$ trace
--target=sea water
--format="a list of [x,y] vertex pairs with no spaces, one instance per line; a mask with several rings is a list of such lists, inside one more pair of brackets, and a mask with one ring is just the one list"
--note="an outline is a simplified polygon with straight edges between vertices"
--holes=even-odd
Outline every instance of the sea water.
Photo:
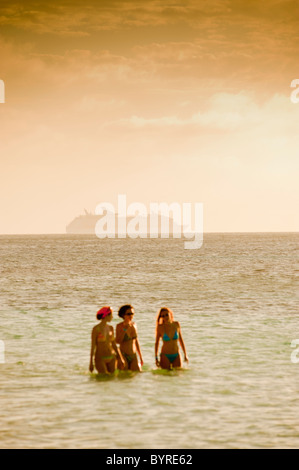
[[[0,334],[1,350],[0,373],[0,448],[7,448],[193,449],[204,448],[282,448],[299,447],[298,405],[299,401],[299,348],[294,341],[299,338],[298,250],[299,234],[293,233],[247,234],[205,234],[203,246],[198,250],[185,250],[183,240],[118,239],[100,239],[90,236],[51,235],[47,236],[0,236],[0,243]],[[91,329],[96,323],[96,311],[105,304],[114,308],[113,327],[120,321],[116,310],[127,302],[133,305],[144,362],[142,373],[118,373],[111,377],[102,377],[88,372]],[[183,370],[163,371],[156,368],[154,354],[155,322],[158,309],[163,306],[171,308],[180,324],[189,359]]]

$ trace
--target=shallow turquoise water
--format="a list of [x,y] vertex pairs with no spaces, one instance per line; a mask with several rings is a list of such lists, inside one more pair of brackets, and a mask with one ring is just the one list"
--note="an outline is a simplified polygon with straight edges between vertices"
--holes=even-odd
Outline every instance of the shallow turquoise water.
[[[0,340],[4,341],[5,349],[0,366],[0,448],[209,448],[298,447],[299,427],[297,418],[299,379],[299,363],[291,361],[291,341],[299,337],[298,324],[298,242],[299,234],[206,234],[201,250],[184,250],[182,240],[102,240],[81,236],[0,236],[1,275],[0,282]],[[91,328],[95,323],[95,313],[100,306],[110,304],[115,310],[112,326],[118,323],[117,310],[124,303],[133,303],[145,365],[141,374],[117,374],[107,380],[88,373]],[[154,334],[156,313],[163,304],[173,309],[176,320],[180,321],[190,363],[184,371],[158,372],[154,364]]]

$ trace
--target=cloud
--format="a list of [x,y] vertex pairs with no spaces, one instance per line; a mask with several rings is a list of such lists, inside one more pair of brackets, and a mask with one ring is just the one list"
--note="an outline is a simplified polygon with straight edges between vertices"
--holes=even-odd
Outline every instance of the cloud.
[[286,124],[291,132],[294,130],[294,125],[298,117],[298,109],[292,106],[290,99],[282,95],[276,95],[261,105],[256,101],[254,96],[243,92],[236,94],[220,92],[222,93],[215,93],[210,99],[207,108],[203,111],[199,111],[187,117],[181,117],[178,115],[165,116],[153,118],[148,118],[134,115],[108,124],[111,126],[129,127],[138,129],[155,128],[171,129],[202,128],[215,131],[225,131],[257,130],[261,127],[265,128],[270,122],[272,130],[283,131],[282,123]]
[[4,0],[0,8],[0,21],[8,41],[19,47],[19,56],[29,61],[35,59],[34,66],[49,67],[49,76],[53,69],[60,83],[73,73],[72,83],[82,80],[105,83],[106,91],[108,83],[136,87],[144,87],[145,92],[155,89],[164,89],[166,94],[172,88],[186,91],[192,89],[200,93],[210,95],[215,84],[224,91],[258,90],[269,95],[280,91],[288,85],[290,72],[297,69],[297,52],[295,2],[289,1],[242,2],[237,0],[181,1],[160,0],[150,1],[141,0],[137,2],[116,0],[91,1],[87,4],[80,1],[71,2],[66,0],[41,3],[33,0],[8,2]]
[[[286,28],[296,25],[296,14],[297,8],[295,0],[266,0],[262,2],[255,0],[245,3],[241,0],[185,0],[184,2],[176,0],[138,0],[138,2],[130,0],[91,0],[87,3],[83,1],[54,0],[50,3],[31,0],[25,1],[16,1],[2,0],[0,8],[0,24],[21,30],[31,31],[38,35],[45,34],[56,34],[60,35],[69,34],[90,34],[95,31],[116,31],[151,27],[158,31],[158,27],[169,27],[169,34],[172,27],[177,27],[177,35],[181,34],[180,27],[185,35],[188,27],[194,29],[199,36],[212,36],[220,38],[236,30],[242,33],[239,37],[240,41],[252,29],[257,30],[256,26],[261,25],[265,26],[271,24],[282,25]],[[164,29],[164,37],[167,38],[168,31]]]
[[[216,218],[225,210],[219,210],[218,204],[238,197],[240,205],[248,203],[255,197],[255,206],[258,210],[261,197],[266,193],[271,205],[273,194],[283,220],[283,204],[289,204],[295,215],[295,196],[297,190],[299,105],[290,102],[290,83],[297,75],[297,33],[296,2],[272,0],[246,2],[235,0],[150,0],[92,0],[86,3],[78,0],[55,0],[51,2],[2,0],[0,8],[1,77],[6,85],[6,104],[1,106],[1,188],[3,212],[9,212],[15,222],[22,211],[26,223],[26,212],[37,200],[46,202],[45,219],[53,211],[51,224],[56,222],[56,210],[68,198],[75,212],[87,194],[90,200],[100,196],[98,185],[110,199],[116,191],[131,191],[132,198],[153,197],[178,199],[188,197],[214,203]],[[259,227],[253,216],[246,226]],[[231,210],[229,219],[235,223],[235,214]]]

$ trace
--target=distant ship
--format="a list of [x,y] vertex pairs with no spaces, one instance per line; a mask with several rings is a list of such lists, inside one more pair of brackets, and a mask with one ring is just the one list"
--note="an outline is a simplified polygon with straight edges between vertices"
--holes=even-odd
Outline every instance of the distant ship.
[[66,233],[69,234],[90,234],[95,235],[95,229],[97,221],[103,216],[100,215],[92,214],[85,210],[85,214],[84,215],[80,215],[74,218],[66,227]]
[[[89,212],[85,209],[85,214],[75,217],[66,227],[66,233],[69,234],[96,235],[96,225],[99,220],[105,216],[101,215],[97,215]],[[176,234],[182,234],[182,227],[176,224],[171,217],[163,217],[159,214],[159,221],[157,225],[155,231],[160,238],[162,233],[161,227],[162,223],[162,218],[166,227],[169,227],[169,237],[173,237],[175,233]],[[146,225],[148,229],[144,235],[150,235],[149,226],[150,228],[150,217],[149,214],[146,218]],[[118,216],[119,215],[115,214],[115,227],[116,239],[118,234]],[[128,224],[130,220],[134,219],[134,216],[127,216],[125,223],[123,226]]]

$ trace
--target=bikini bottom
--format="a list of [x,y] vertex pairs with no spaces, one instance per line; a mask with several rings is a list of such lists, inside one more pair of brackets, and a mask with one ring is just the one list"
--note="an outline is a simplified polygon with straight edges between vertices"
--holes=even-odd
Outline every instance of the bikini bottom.
[[165,355],[170,362],[171,363],[173,363],[177,357],[178,357],[179,353],[171,354],[166,354],[165,352]]
[[132,361],[136,358],[136,353],[132,354],[127,354],[123,352],[122,353],[124,357],[128,363],[128,365],[130,365]]
[[108,356],[101,356],[101,358],[100,359],[106,363],[107,362],[108,362],[112,361],[115,357],[115,355],[112,355]]

